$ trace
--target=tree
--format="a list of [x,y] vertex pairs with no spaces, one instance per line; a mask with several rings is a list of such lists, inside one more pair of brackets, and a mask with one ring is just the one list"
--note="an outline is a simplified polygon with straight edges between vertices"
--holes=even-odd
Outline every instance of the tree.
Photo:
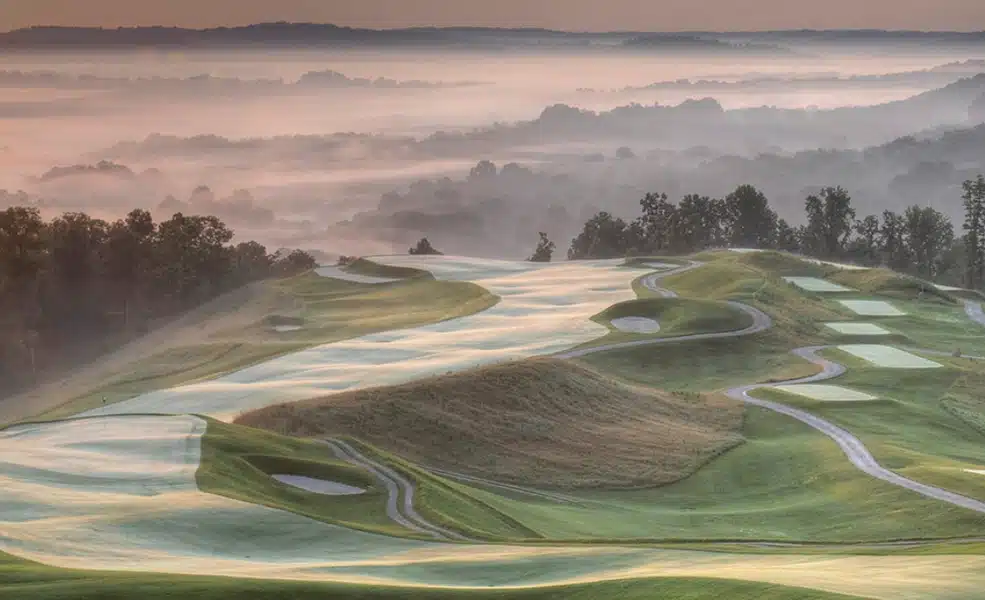
[[777,219],[775,248],[789,252],[798,252],[801,248],[800,241],[797,232],[783,219]]
[[229,274],[231,254],[225,246],[234,235],[221,220],[214,216],[186,216],[178,212],[170,219],[159,224],[155,240],[155,250],[157,271],[155,281],[160,292],[171,297],[183,307],[211,296],[225,285],[224,278]]
[[856,214],[851,205],[851,198],[842,187],[826,187],[821,190],[820,196],[810,195],[805,202],[808,223],[805,229],[804,252],[823,258],[835,258],[843,254],[846,243],[852,231],[852,227]]
[[268,277],[272,272],[274,257],[270,256],[264,246],[254,241],[238,243],[232,250],[231,257],[233,276],[237,283],[246,283]]
[[636,154],[634,153],[632,149],[626,146],[621,146],[616,151],[616,158],[620,160],[627,160],[636,158]]
[[277,274],[283,276],[289,276],[307,272],[318,267],[318,261],[309,253],[299,249],[295,249],[285,255],[276,254],[273,258],[272,271]]
[[891,270],[904,271],[909,263],[909,251],[906,240],[905,223],[903,217],[892,211],[886,210],[883,214],[880,232],[880,247],[884,262]]
[[978,175],[977,179],[965,181],[963,185],[964,192],[962,197],[965,211],[965,219],[963,225],[966,254],[966,264],[965,283],[968,288],[976,289],[985,283],[985,177]]
[[124,325],[129,325],[134,303],[140,306],[146,303],[145,292],[151,276],[150,270],[153,263],[154,241],[156,226],[150,213],[145,210],[136,209],[130,212],[124,220],[118,220],[109,226],[107,233],[105,265],[106,275],[111,286],[115,288],[116,294],[122,302],[122,308]]
[[771,248],[776,244],[777,215],[769,206],[768,200],[762,192],[750,185],[741,185],[724,199],[726,229],[728,230],[728,243],[735,247],[758,248]]
[[418,241],[415,247],[409,249],[408,253],[412,255],[440,255],[444,254],[434,248],[426,237]]
[[703,196],[691,194],[684,197],[678,205],[672,227],[673,242],[671,247],[681,252],[689,252],[703,249],[714,246],[724,245],[725,239],[724,225],[726,217],[724,201]]
[[627,224],[620,218],[613,217],[609,212],[601,211],[586,222],[581,233],[572,240],[568,253],[569,260],[588,259],[600,259],[624,257],[627,251],[627,241],[626,236]]
[[913,258],[909,271],[927,279],[935,279],[940,271],[941,265],[953,242],[954,236],[952,225],[945,215],[931,207],[910,206],[905,212],[904,217],[907,244],[910,254]]
[[855,221],[853,228],[856,236],[849,244],[849,252],[856,261],[862,264],[872,266],[879,263],[881,246],[880,241],[880,225],[878,217],[870,215],[863,219]]
[[528,260],[532,262],[550,262],[555,248],[555,243],[548,239],[546,232],[539,232],[539,242],[533,254]]
[[643,239],[642,250],[646,252],[660,253],[670,246],[677,208],[669,201],[666,194],[648,193],[640,201],[642,215],[637,221],[641,229]]

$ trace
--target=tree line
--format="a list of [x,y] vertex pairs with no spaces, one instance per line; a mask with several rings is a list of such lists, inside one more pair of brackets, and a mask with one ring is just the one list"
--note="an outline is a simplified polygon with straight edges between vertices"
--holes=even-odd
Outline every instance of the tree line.
[[147,210],[135,210],[113,223],[76,211],[45,221],[36,208],[12,207],[0,212],[0,393],[33,382],[44,371],[90,357],[143,332],[157,319],[173,316],[243,284],[269,277],[298,273],[317,266],[314,257],[300,250],[270,254],[264,246],[254,241],[231,244],[234,233],[216,216],[190,216],[179,213],[157,224]]
[[687,254],[707,249],[728,247],[784,250],[822,259],[846,261],[865,266],[882,266],[930,280],[959,284],[976,289],[985,286],[985,178],[980,175],[963,183],[964,222],[959,236],[947,215],[931,207],[913,205],[900,212],[885,210],[882,214],[858,217],[850,196],[842,187],[826,187],[804,199],[805,223],[794,227],[777,215],[762,192],[750,185],[741,185],[723,199],[688,194],[675,204],[664,194],[649,193],[640,201],[641,215],[628,222],[605,211],[599,212],[586,222],[582,230],[571,242],[567,256],[571,260],[653,254]]

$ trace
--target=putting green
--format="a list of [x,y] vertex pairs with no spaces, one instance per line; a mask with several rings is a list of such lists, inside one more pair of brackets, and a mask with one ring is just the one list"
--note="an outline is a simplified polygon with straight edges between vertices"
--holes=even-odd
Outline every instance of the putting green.
[[829,328],[839,333],[849,335],[889,335],[891,332],[877,325],[870,323],[834,322],[824,323]]
[[856,314],[866,316],[902,316],[906,314],[888,302],[875,300],[839,300],[838,302]]
[[785,281],[806,291],[815,292],[851,292],[856,290],[818,278],[812,277],[784,277]]
[[935,368],[941,368],[940,364],[923,358],[906,351],[889,346],[872,344],[855,344],[853,345],[839,345],[838,349],[863,359],[879,367],[906,369]]
[[792,385],[781,385],[775,386],[772,388],[782,391],[818,400],[829,402],[844,402],[863,401],[875,399],[876,397],[866,393],[835,385],[815,384],[796,384]]

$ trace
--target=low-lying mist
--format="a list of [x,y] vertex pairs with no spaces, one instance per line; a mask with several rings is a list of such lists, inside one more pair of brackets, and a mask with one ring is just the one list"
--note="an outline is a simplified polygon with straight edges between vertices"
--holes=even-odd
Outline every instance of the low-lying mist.
[[423,235],[447,252],[523,258],[544,230],[563,245],[596,210],[635,215],[639,198],[647,192],[722,196],[744,182],[760,187],[783,217],[798,221],[805,196],[828,184],[845,186],[861,211],[877,212],[919,201],[952,215],[960,211],[960,183],[985,167],[980,150],[985,139],[985,63],[974,49],[853,54],[830,47],[810,47],[809,52],[713,54],[611,51],[491,52],[464,50],[402,52],[370,51],[142,51],[87,54],[16,52],[0,59],[0,205],[34,204],[49,216],[69,210],[110,217],[132,208],[147,208],[163,219],[174,212],[217,214],[243,237],[278,246],[302,246],[337,254],[401,252]]

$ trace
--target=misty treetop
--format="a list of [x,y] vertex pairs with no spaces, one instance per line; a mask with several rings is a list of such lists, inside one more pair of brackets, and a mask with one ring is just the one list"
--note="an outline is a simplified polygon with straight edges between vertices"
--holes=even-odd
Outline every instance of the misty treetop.
[[572,240],[568,253],[568,259],[617,258],[630,255],[685,254],[716,248],[748,248],[785,250],[823,259],[848,261],[865,266],[883,266],[930,280],[981,288],[985,282],[985,178],[980,176],[964,183],[965,233],[961,240],[956,240],[954,228],[947,216],[933,207],[912,205],[900,214],[889,210],[859,219],[849,193],[841,187],[824,187],[804,199],[805,223],[795,228],[778,216],[763,193],[752,185],[741,185],[721,200],[689,193],[674,204],[666,194],[648,193],[639,201],[641,212],[637,218],[628,222],[605,211],[598,212],[585,223],[581,232]]
[[301,250],[269,254],[263,245],[250,241],[232,245],[233,232],[216,216],[194,216],[176,213],[171,218],[156,224],[148,211],[139,209],[112,223],[81,213],[67,213],[46,222],[36,208],[12,207],[0,212],[0,388],[8,389],[32,381],[36,372],[90,357],[111,341],[121,342],[146,330],[152,320],[180,313],[233,288],[262,278],[299,273],[317,266],[314,258]]

